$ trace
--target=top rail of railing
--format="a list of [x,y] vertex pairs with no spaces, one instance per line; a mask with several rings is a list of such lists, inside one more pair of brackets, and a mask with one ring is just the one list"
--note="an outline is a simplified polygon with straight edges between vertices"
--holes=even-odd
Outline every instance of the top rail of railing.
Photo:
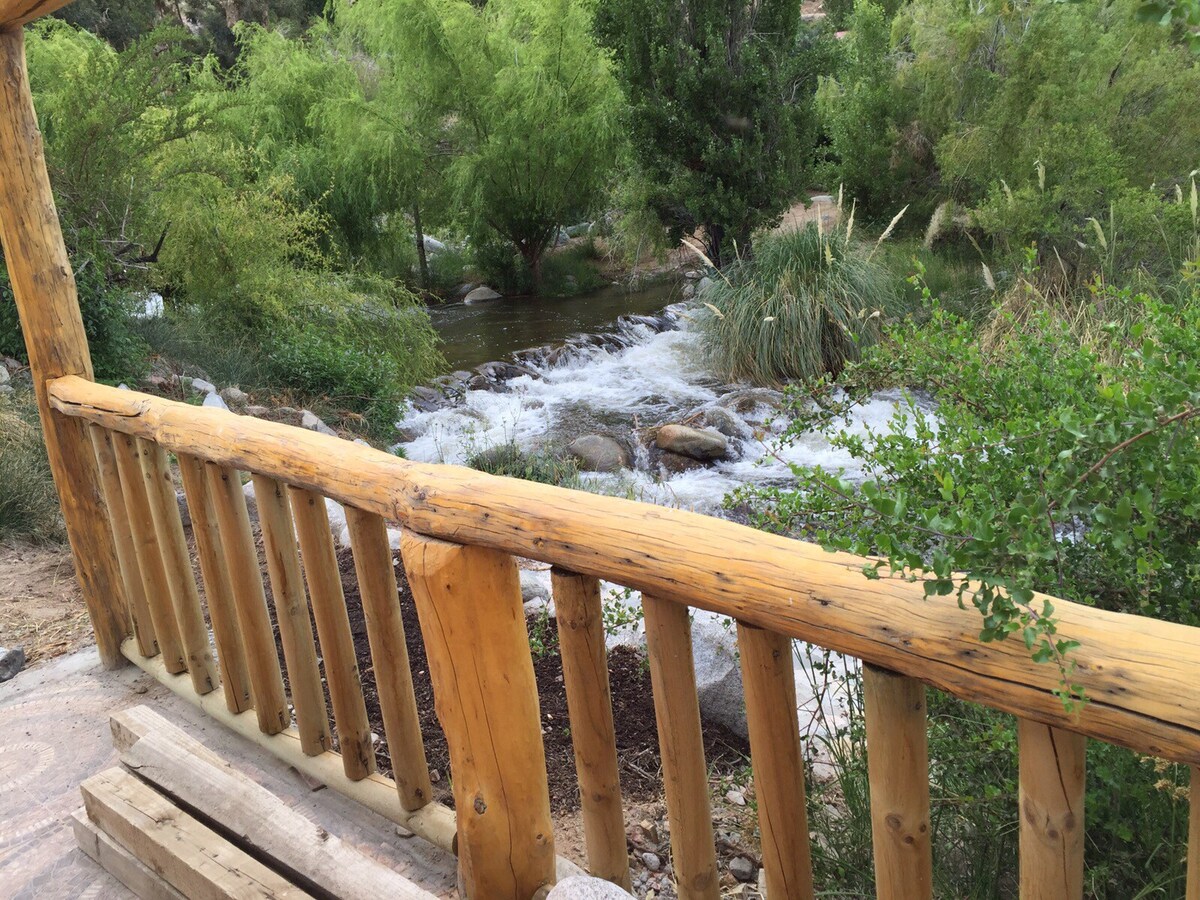
[[1055,692],[1060,680],[1057,668],[1033,663],[1021,640],[980,643],[978,612],[960,607],[955,597],[925,597],[921,586],[898,577],[869,580],[861,574],[865,559],[690,512],[479,473],[459,467],[415,463],[333,437],[215,409],[197,407],[67,376],[48,383],[49,400],[57,412],[157,442],[169,450],[193,454],[220,464],[267,475],[384,516],[425,535],[529,557],[643,591],[649,595],[727,615],[921,680],[955,696],[1142,752],[1195,765],[1200,763],[1200,629],[1055,600],[1060,636],[1079,641],[1072,680],[1083,686],[1090,700],[1078,712],[1068,712]]

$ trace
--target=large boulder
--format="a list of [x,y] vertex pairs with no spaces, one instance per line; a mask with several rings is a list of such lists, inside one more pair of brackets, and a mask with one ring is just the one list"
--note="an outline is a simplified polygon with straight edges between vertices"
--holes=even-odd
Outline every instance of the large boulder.
[[468,305],[500,299],[502,295],[493,289],[484,284],[469,291],[464,298],[463,302]]
[[301,427],[319,433],[336,437],[337,433],[324,422],[320,417],[308,410],[301,410]]
[[623,445],[611,437],[595,434],[589,434],[577,438],[566,449],[567,453],[579,461],[581,469],[586,471],[615,472],[630,466],[631,462],[630,454]]
[[659,449],[702,461],[716,460],[724,457],[728,450],[728,439],[717,431],[699,429],[677,424],[669,424],[661,427],[656,434],[656,445]]
[[692,625],[692,644],[699,703],[704,719],[718,723],[743,736],[747,734],[744,699],[740,666],[737,652],[735,624],[727,618],[702,611],[696,611]]

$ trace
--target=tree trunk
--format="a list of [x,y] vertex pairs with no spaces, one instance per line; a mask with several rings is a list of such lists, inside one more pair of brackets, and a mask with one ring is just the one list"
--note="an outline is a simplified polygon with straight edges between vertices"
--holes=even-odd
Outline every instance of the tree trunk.
[[705,241],[707,245],[710,259],[713,266],[719,270],[723,268],[722,250],[725,233],[724,226],[713,223],[705,223]]
[[424,240],[424,234],[420,217],[419,204],[414,203],[412,209],[413,216],[416,248],[419,266],[419,279],[422,290],[428,291],[430,286],[430,280],[428,262]]

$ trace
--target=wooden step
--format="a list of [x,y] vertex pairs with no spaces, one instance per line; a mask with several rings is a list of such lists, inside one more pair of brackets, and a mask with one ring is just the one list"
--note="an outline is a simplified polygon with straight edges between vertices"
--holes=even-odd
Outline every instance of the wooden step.
[[122,768],[115,767],[88,778],[81,786],[86,811],[90,820],[171,886],[192,900],[211,900],[269,898],[280,900],[297,900],[311,896],[208,828]]
[[[87,779],[81,786],[85,806],[72,821],[77,840],[84,852],[140,897],[167,900],[187,898],[336,898],[348,900],[389,897],[401,900],[434,900],[438,896],[407,878],[405,872],[369,856],[305,816],[225,761],[221,756],[146,707],[135,707],[112,715],[110,725],[124,768],[113,768]],[[443,852],[424,844],[408,847],[411,851],[410,874],[418,875],[426,856]],[[396,861],[403,867],[405,854]]]

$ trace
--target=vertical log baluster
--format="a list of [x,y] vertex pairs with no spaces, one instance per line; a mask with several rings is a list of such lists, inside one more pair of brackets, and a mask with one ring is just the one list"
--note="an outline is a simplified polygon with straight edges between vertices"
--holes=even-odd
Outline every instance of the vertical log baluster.
[[391,550],[384,521],[380,516],[347,506],[346,514],[382,716],[400,801],[405,810],[417,810],[431,801],[432,789],[422,737]]
[[883,900],[928,900],[932,895],[932,853],[930,829],[928,748],[925,686],[916,680],[869,666],[863,666],[863,677],[868,769],[877,896]]
[[238,472],[207,463],[205,471],[219,528],[250,680],[252,697],[260,731],[266,734],[276,734],[288,728],[291,723],[252,530]]
[[402,541],[402,555],[415,600],[426,646],[437,711],[449,745],[457,820],[460,877],[468,900],[527,900],[555,880],[555,856],[538,697],[516,564],[511,556],[489,549],[453,544],[405,531]]
[[1080,900],[1083,895],[1084,858],[1084,805],[1086,737],[1023,719],[1018,719],[1019,774],[1020,858],[1020,895],[1023,900]]
[[812,898],[813,885],[795,679],[790,637],[738,622],[738,644],[743,682],[763,859],[768,897]]
[[708,782],[694,666],[688,607],[670,601],[643,596],[647,645],[670,828],[672,859],[679,896],[683,900],[716,900],[720,895]]
[[219,678],[199,598],[166,452],[158,444],[138,438],[136,443],[147,488],[147,496],[159,545],[181,642],[187,657],[188,669],[194,690],[199,694],[209,693],[219,685]]
[[1187,854],[1187,877],[1185,893],[1185,900],[1200,900],[1200,766],[1193,766],[1190,770],[1188,850]]
[[99,477],[108,512],[108,517],[121,574],[127,611],[139,651],[143,657],[149,658],[158,654],[159,650],[152,618],[137,560],[135,545],[131,530],[113,444],[112,435],[102,427],[92,424],[88,429],[96,458]]
[[226,562],[213,501],[209,491],[204,462],[200,458],[179,453],[178,463],[190,514],[212,627],[227,709],[237,714],[250,708],[253,704],[245,653],[238,630],[232,584]]
[[162,554],[158,543],[135,437],[113,432],[112,438],[135,554],[163,665],[170,674],[179,674],[187,670],[187,664],[175,617]]
[[324,497],[307,490],[291,486],[289,490],[294,512],[307,584],[320,644],[345,774],[352,780],[360,780],[375,771],[376,765],[369,723],[356,658],[354,644]]
[[102,664],[108,669],[126,665],[121,646],[129,631],[122,600],[122,577],[100,487],[96,460],[84,421],[55,413],[48,402],[47,381],[67,374],[93,379],[93,370],[79,306],[73,269],[65,247],[45,161],[43,142],[33,104],[26,65],[24,31],[20,24],[11,23],[0,32],[0,187],[0,240],[30,365],[46,451],[73,556],[75,572],[92,626]]
[[256,474],[252,475],[275,610],[302,750],[308,755],[315,756],[331,748],[328,718],[308,604],[297,551],[297,543],[290,504],[283,485],[275,479]]
[[553,595],[559,630],[560,651],[580,793],[589,871],[628,890],[631,885],[619,776],[599,581],[595,578],[556,568],[552,570]]

